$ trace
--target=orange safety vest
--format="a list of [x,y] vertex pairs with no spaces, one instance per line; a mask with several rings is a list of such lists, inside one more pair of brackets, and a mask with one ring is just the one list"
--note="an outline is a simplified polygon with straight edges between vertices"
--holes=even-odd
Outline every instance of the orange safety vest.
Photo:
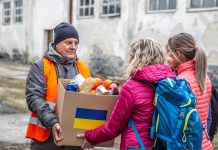
[[[57,80],[57,76],[54,62],[51,61],[45,58],[43,58],[44,68],[44,75],[46,82],[47,87],[45,99],[51,109],[51,110],[55,111],[56,102],[57,90],[58,85]],[[34,139],[41,142],[45,141],[49,138],[50,134],[51,131],[42,125],[38,117],[35,113],[31,112],[31,114],[29,122],[27,129],[26,136],[28,138]],[[79,73],[85,78],[91,77],[90,69],[89,68],[85,62],[79,60],[76,63]]]

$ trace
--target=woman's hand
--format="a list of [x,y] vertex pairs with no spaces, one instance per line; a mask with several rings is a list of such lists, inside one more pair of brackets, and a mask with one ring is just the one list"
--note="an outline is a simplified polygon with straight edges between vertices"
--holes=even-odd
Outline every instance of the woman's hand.
[[77,137],[80,138],[84,138],[84,140],[81,146],[83,149],[87,149],[94,148],[94,146],[87,141],[85,137],[85,134],[83,133],[81,134],[77,134]]

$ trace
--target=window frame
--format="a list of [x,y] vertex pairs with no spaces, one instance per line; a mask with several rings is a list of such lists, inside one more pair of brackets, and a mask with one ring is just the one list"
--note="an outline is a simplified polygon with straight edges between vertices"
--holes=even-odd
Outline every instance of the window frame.
[[[207,7],[203,8],[205,7],[197,8],[191,8],[191,4],[192,0],[188,0],[188,6],[187,4],[188,8],[187,6],[187,12],[192,12],[207,11],[211,11],[218,10],[218,6],[214,7]],[[203,1],[205,0],[201,0],[201,6],[203,6]],[[215,5],[218,0],[214,0],[215,3]]]
[[[2,18],[2,25],[10,25],[12,22],[12,5],[11,1],[3,1],[2,4],[2,15],[3,13]],[[6,3],[9,3],[10,8],[5,9],[4,7]],[[8,10],[10,13],[7,17],[5,14]],[[5,21],[6,18],[9,18],[10,19],[8,23],[6,22]]]
[[[23,2],[23,0],[15,0],[13,1],[14,3],[13,11],[14,9],[13,18],[13,22],[17,24],[22,24],[23,22],[23,5],[24,7]],[[22,5],[18,7],[16,7],[16,1],[19,1],[17,2],[21,1],[22,3]],[[22,12],[22,13],[18,14],[16,12],[17,10],[21,10]],[[16,21],[17,17],[19,17],[17,18],[21,17],[21,23],[20,21]]]
[[[163,13],[161,12],[168,13],[172,13],[176,11],[177,9],[177,0],[176,1],[176,5],[175,9],[170,9],[158,10],[160,9],[154,10],[149,10],[150,6],[150,1],[152,0],[147,0],[147,5],[146,12],[149,13]],[[169,0],[167,0],[167,7],[169,7]],[[157,1],[159,2],[160,0]]]
[[[77,18],[81,19],[86,18],[93,18],[95,15],[95,0],[93,0],[93,4],[91,4],[92,0],[89,0],[89,5],[85,5],[81,6],[81,0],[79,0],[78,3]],[[84,16],[80,16],[80,10],[82,7],[84,13],[85,11],[85,9],[88,8],[90,14],[87,16],[83,15]],[[93,15],[90,15],[91,13],[91,8],[93,8]],[[85,4],[85,0],[83,0],[84,2]]]
[[[116,0],[116,2],[109,2],[104,4],[104,1],[103,3],[104,0],[101,0],[100,5],[100,16],[103,17],[111,17],[120,16],[121,14],[121,8],[122,0]],[[118,13],[110,13],[109,11],[109,7],[112,3],[114,6],[114,8],[115,12],[117,8],[117,4],[120,4],[120,12]],[[107,9],[107,14],[103,14],[103,8],[104,6],[107,6],[108,11]]]

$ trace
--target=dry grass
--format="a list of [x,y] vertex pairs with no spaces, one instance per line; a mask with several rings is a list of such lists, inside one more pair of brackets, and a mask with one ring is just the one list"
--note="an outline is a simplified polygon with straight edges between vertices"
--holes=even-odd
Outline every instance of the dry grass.
[[25,82],[26,81],[22,80],[13,79],[5,77],[0,77],[0,101],[4,104],[12,107],[19,110],[19,111],[26,112],[28,111],[25,99]]
[[218,135],[217,133],[213,141],[213,148],[214,150],[218,150]]

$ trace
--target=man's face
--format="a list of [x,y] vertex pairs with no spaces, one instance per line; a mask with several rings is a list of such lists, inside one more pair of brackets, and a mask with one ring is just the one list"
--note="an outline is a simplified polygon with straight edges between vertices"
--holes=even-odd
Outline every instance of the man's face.
[[56,51],[63,56],[69,58],[74,58],[76,56],[77,48],[78,50],[78,45],[79,43],[77,39],[73,38],[69,38],[67,39],[62,41],[56,45]]

